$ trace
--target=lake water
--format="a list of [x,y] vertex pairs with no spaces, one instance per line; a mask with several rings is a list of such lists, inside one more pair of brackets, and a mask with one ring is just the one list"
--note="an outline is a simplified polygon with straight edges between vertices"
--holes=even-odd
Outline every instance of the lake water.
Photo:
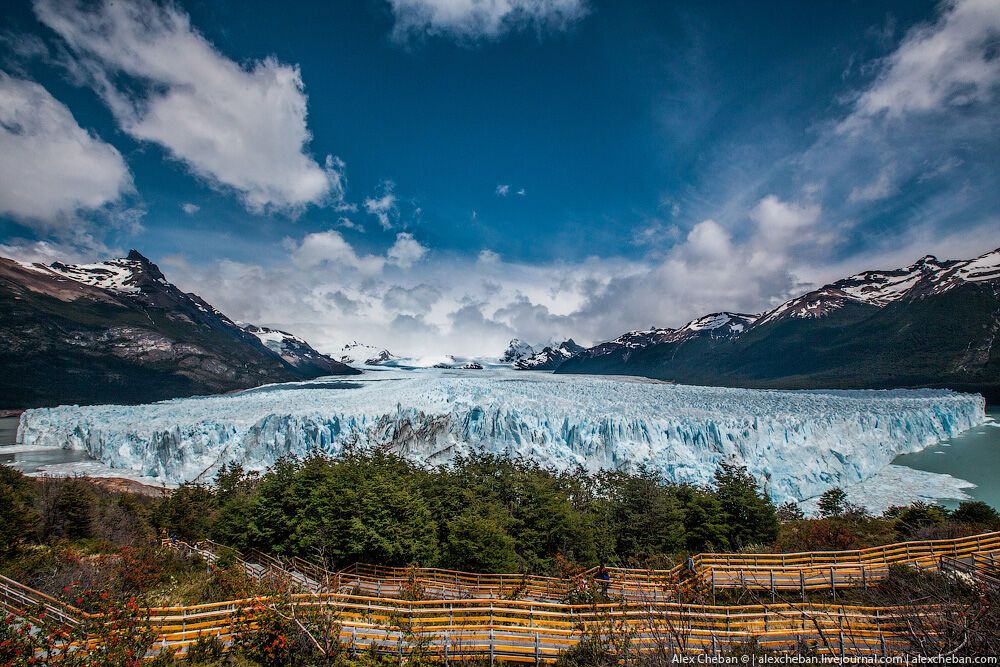
[[[919,452],[899,456],[893,463],[919,470],[937,473],[945,473],[976,484],[976,488],[966,490],[967,494],[1000,510],[1000,406],[989,406],[986,413],[994,420],[992,424],[974,428],[954,438]],[[941,501],[944,506],[954,508],[960,501]]]
[[6,465],[25,473],[35,472],[40,466],[69,463],[79,463],[93,460],[85,452],[68,450],[56,448],[48,448],[29,451],[17,451],[11,452],[16,441],[18,418],[0,418],[0,464]]

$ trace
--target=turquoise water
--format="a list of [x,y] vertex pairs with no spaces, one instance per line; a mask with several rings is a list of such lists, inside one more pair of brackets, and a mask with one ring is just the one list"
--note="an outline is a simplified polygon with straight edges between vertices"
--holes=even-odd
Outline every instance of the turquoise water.
[[[974,428],[954,438],[920,452],[899,456],[893,463],[924,471],[949,474],[976,484],[976,488],[966,490],[967,494],[1000,510],[1000,425],[987,425]],[[1000,424],[1000,406],[989,406],[986,414],[994,419],[994,424]],[[959,501],[943,501],[942,504],[950,508],[956,507]]]
[[25,473],[35,472],[40,466],[56,464],[85,462],[92,460],[85,452],[60,449],[47,449],[34,451],[13,453],[5,451],[6,447],[15,444],[18,424],[18,418],[0,418],[0,464],[6,465]]

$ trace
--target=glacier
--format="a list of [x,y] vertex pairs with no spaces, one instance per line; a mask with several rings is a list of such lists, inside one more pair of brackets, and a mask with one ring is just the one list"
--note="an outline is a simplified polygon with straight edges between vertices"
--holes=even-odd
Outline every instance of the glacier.
[[[187,398],[135,406],[63,406],[24,411],[18,426],[19,445],[81,450],[127,477],[149,479],[171,485],[189,481],[210,481],[220,466],[233,461],[253,470],[264,470],[284,455],[305,456],[316,451],[336,457],[347,450],[386,449],[425,465],[445,464],[461,454],[481,452],[521,456],[558,469],[634,469],[644,464],[676,482],[709,483],[720,461],[744,464],[776,502],[807,500],[834,486],[850,488],[890,475],[894,486],[905,487],[907,473],[888,469],[895,456],[922,449],[987,421],[983,397],[944,390],[755,390],[677,385],[635,378],[549,374],[529,371],[403,370],[372,368],[360,376],[265,386],[228,395]],[[915,474],[914,484],[928,483]]]

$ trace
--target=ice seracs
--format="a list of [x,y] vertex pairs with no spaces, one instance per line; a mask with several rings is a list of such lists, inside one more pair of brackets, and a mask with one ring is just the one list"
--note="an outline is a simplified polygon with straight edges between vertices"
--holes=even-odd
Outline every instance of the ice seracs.
[[224,396],[174,400],[139,406],[66,406],[26,411],[20,419],[19,443],[82,450],[114,468],[168,482],[210,479],[221,464],[234,461],[256,470],[266,469],[280,457],[317,451],[336,456],[346,449],[384,448],[425,464],[446,463],[461,453],[482,452],[521,456],[558,468],[629,469],[645,464],[677,482],[708,483],[720,461],[745,464],[776,501],[809,499],[834,486],[851,487],[882,473],[898,454],[920,450],[985,421],[984,403],[980,396],[940,390],[890,391],[768,391],[686,386],[652,382],[494,370],[481,372],[388,370],[352,378],[335,388],[325,384],[276,385]]

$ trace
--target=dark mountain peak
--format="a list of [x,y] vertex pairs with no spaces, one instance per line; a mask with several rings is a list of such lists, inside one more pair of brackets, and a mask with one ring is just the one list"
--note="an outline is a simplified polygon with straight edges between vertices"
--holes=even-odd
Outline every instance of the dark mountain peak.
[[160,270],[158,266],[135,249],[131,249],[125,259],[127,261],[136,264],[141,268],[142,272],[146,274],[153,280],[166,282],[165,276]]

